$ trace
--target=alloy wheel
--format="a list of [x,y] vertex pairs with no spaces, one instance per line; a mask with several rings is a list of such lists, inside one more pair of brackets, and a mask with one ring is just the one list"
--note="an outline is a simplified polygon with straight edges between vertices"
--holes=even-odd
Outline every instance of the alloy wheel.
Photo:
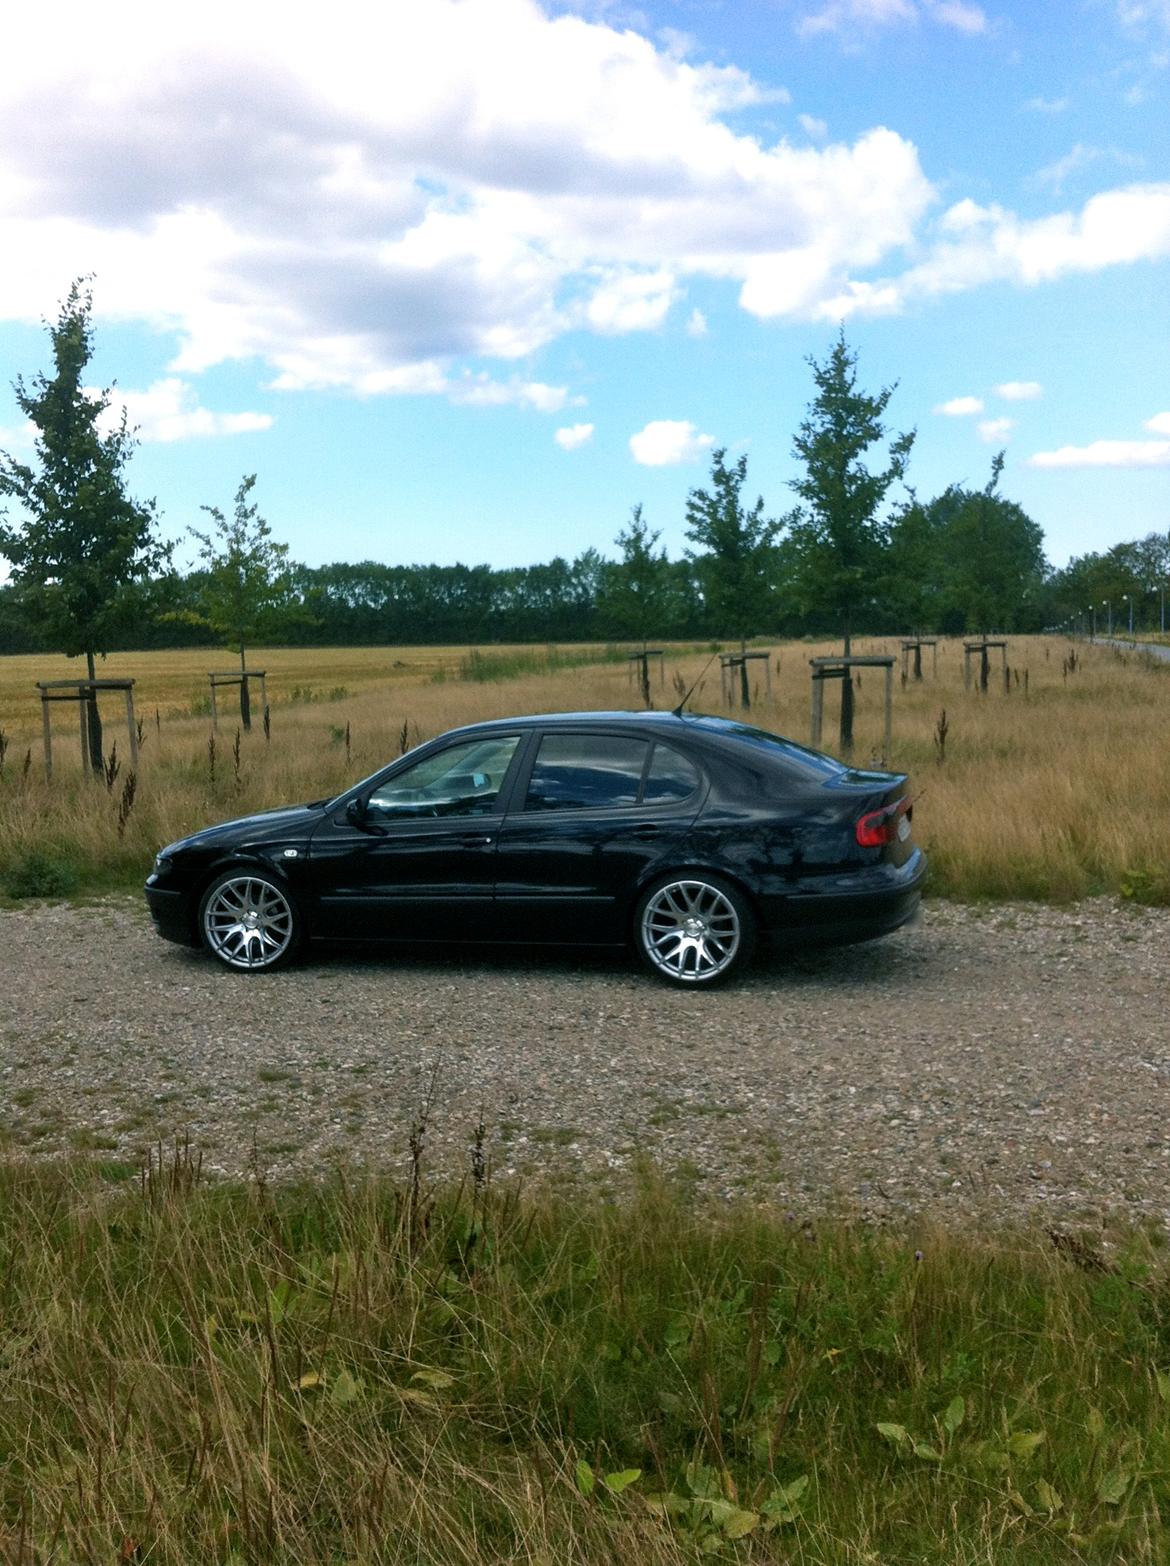
[[698,984],[710,982],[727,972],[736,961],[744,935],[741,914],[730,896],[720,887],[703,880],[685,879],[668,882],[652,892],[643,906],[639,932],[643,951],[650,964],[665,977],[677,983]]
[[270,968],[289,953],[297,934],[296,915],[288,898],[276,884],[262,877],[241,875],[224,879],[213,887],[205,902],[202,915],[202,930],[206,945],[212,954],[231,967],[246,970]]

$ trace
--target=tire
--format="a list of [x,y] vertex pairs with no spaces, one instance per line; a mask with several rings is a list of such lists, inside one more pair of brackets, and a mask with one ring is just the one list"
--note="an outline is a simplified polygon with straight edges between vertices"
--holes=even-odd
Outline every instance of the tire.
[[270,972],[291,962],[304,940],[304,921],[293,896],[277,877],[265,870],[240,868],[221,873],[208,887],[199,904],[198,931],[202,944],[209,954],[235,972]]
[[639,957],[654,974],[665,981],[685,988],[700,988],[719,983],[748,965],[756,946],[756,922],[744,896],[728,882],[703,872],[681,873],[658,880],[641,896],[635,912],[633,936]]

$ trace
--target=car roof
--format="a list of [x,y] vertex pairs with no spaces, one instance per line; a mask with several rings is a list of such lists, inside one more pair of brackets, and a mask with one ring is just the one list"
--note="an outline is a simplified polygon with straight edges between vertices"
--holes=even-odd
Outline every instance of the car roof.
[[679,728],[692,725],[699,720],[697,715],[685,714],[681,716],[676,712],[616,710],[544,713],[502,717],[463,726],[449,731],[444,737],[493,731],[503,728],[560,727],[570,728],[627,726]]

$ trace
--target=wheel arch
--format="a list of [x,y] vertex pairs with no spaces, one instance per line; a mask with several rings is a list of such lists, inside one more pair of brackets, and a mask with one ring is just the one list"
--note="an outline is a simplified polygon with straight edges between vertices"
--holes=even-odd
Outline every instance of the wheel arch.
[[694,858],[670,863],[666,866],[659,865],[640,879],[632,892],[626,914],[625,924],[627,940],[633,940],[635,933],[635,921],[639,905],[648,891],[660,882],[688,877],[712,877],[729,885],[744,899],[758,930],[763,928],[760,908],[757,897],[739,874],[720,863]]
[[306,900],[278,864],[258,853],[244,850],[221,854],[207,864],[194,879],[189,895],[188,919],[193,940],[199,942],[199,914],[205,896],[212,884],[222,875],[232,871],[253,869],[262,871],[272,876],[292,899],[308,933],[311,922]]

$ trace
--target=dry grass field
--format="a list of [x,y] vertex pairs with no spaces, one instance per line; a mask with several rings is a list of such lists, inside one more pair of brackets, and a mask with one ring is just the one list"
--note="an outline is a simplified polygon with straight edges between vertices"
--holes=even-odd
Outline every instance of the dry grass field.
[[[212,650],[111,655],[100,667],[100,678],[133,677],[143,745],[132,798],[127,798],[129,759],[124,709],[117,694],[102,702],[107,754],[116,742],[120,770],[110,786],[81,777],[76,706],[53,706],[54,779],[45,782],[36,680],[79,677],[78,663],[50,657],[0,658],[0,730],[7,746],[0,774],[0,887],[26,886],[29,855],[66,868],[80,888],[132,883],[145,873],[156,847],[204,823],[340,790],[415,743],[456,724],[508,713],[638,706],[624,658],[596,649],[489,649],[475,656],[461,648],[259,649],[249,663],[267,671],[271,724],[267,740],[260,722],[237,739],[238,716],[230,694],[222,695],[218,731],[210,725],[207,672],[232,668],[232,655]],[[1103,891],[1157,903],[1170,901],[1170,855],[1163,826],[1170,813],[1170,663],[1059,638],[1018,638],[1009,642],[1010,690],[995,664],[988,694],[964,688],[962,643],[940,642],[936,676],[927,650],[921,684],[895,676],[891,765],[912,773],[918,837],[932,854],[934,892],[953,896],[1069,900]],[[809,735],[809,658],[836,649],[803,641],[772,647],[770,695],[757,663],[751,721],[807,742]],[[652,690],[656,706],[674,705],[677,682],[699,682],[692,709],[722,711],[719,669],[706,650],[670,649]],[[882,673],[866,669],[858,690],[855,760],[882,759]],[[825,748],[835,746],[837,691],[826,693]],[[897,641],[874,641],[855,650],[899,653]],[[940,755],[937,730],[946,712],[945,754]]]

